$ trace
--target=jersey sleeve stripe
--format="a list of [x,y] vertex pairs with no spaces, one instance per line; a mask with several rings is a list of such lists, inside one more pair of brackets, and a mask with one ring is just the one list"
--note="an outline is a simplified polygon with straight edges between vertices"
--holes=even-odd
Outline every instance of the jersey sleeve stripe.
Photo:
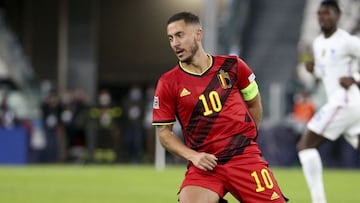
[[167,125],[175,124],[176,120],[172,120],[174,121],[156,121],[152,122],[153,127],[154,126],[158,126]]

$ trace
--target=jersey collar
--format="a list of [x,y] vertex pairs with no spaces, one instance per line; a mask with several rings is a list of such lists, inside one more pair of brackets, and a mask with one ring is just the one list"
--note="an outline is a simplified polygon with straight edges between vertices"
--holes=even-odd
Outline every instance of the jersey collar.
[[204,70],[202,73],[196,73],[185,68],[179,60],[179,65],[180,69],[189,74],[198,76],[202,76],[204,74],[212,67],[213,63],[213,57],[209,54],[207,54],[207,55],[210,60],[209,66],[205,69]]

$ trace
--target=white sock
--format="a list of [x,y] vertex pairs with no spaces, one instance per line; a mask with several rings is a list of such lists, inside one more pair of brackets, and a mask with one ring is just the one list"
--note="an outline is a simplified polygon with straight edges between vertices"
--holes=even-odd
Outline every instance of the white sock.
[[302,166],[302,169],[311,194],[312,199],[312,203],[326,203],[326,201],[323,181],[322,174],[322,164],[321,160],[320,155],[317,149],[313,148],[309,149],[301,150],[298,154],[299,159]]

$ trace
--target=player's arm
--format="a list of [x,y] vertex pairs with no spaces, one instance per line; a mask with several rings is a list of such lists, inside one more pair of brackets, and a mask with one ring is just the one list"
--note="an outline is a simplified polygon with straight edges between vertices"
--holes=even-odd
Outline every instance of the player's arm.
[[[351,36],[347,42],[348,43],[346,47],[348,50],[349,55],[359,60],[360,58],[360,38],[359,38],[356,36]],[[340,85],[346,89],[347,89],[353,84],[359,84],[360,82],[360,74],[357,69],[354,69],[350,76],[345,77],[341,77],[339,83],[340,81]]]
[[187,160],[192,162],[195,166],[202,170],[213,170],[217,164],[217,159],[214,155],[203,152],[200,153],[188,147],[173,133],[172,129],[172,125],[158,125],[160,126],[156,126],[156,128],[159,138],[160,142],[165,149],[166,149],[170,152]]
[[306,70],[310,73],[314,73],[314,68],[315,64],[313,59],[309,60],[305,62],[305,66]]
[[260,93],[258,92],[256,96],[252,99],[248,101],[246,101],[247,105],[249,110],[252,115],[253,119],[254,119],[257,126],[259,128],[262,119],[263,113],[263,108],[262,106]]
[[258,129],[259,127],[262,119],[263,111],[259,89],[257,83],[255,79],[256,77],[255,75],[245,62],[238,58],[238,63],[239,73],[238,85],[242,96],[247,105],[248,109],[252,116],[257,127]]
[[243,98],[246,103],[249,110],[258,128],[259,128],[260,124],[262,119],[263,111],[261,100],[261,98],[258,86],[255,80],[255,76],[253,76],[251,82],[245,88],[240,90],[241,93]]

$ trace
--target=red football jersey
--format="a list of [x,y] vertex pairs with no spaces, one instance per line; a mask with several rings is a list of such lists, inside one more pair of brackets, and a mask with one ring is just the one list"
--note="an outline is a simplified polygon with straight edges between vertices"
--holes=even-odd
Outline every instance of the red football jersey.
[[240,59],[234,56],[211,56],[212,63],[206,71],[200,75],[189,72],[179,65],[162,75],[158,82],[154,96],[153,111],[153,125],[167,125],[175,122],[175,117],[177,117],[182,127],[183,135],[187,146],[197,151],[210,153],[216,155],[220,163],[225,163],[234,155],[242,154],[247,146],[253,146],[252,149],[259,153],[258,147],[255,142],[251,142],[257,137],[257,128],[240,91],[246,88],[255,80],[255,76],[250,68]]

